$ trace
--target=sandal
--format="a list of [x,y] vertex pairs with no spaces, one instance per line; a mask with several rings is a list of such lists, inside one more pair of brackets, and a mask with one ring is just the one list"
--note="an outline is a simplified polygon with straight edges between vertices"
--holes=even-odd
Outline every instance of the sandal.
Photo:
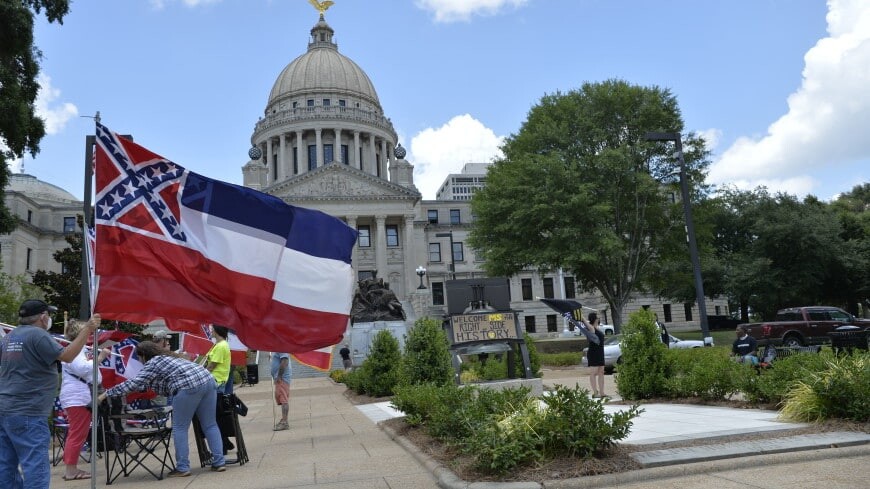
[[73,476],[69,476],[65,475],[61,477],[65,481],[82,480],[91,479],[91,473],[82,470],[78,470]]

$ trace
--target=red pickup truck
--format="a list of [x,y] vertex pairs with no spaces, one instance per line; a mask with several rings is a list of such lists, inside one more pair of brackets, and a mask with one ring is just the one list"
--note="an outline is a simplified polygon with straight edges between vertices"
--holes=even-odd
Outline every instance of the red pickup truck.
[[863,329],[870,328],[870,320],[857,318],[839,308],[823,306],[812,306],[783,309],[778,312],[774,321],[744,324],[750,335],[759,340],[770,340],[771,344],[793,347],[825,343],[830,341],[829,334],[839,327],[848,325],[857,326]]

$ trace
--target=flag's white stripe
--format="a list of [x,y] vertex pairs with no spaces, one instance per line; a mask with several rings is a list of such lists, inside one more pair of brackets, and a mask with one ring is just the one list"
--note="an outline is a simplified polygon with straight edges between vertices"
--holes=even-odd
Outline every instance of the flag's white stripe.
[[274,281],[278,273],[276,265],[286,249],[284,239],[260,230],[222,219],[181,206],[182,221],[187,238],[187,246],[201,253],[206,257],[233,271]]
[[287,248],[281,258],[273,299],[289,305],[313,310],[343,314],[349,314],[354,284],[351,266],[343,261],[316,257],[291,249]]

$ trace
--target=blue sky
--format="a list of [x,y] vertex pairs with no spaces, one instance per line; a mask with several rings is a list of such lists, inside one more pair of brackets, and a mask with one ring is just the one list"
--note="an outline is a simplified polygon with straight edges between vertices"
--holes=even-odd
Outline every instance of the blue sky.
[[[870,1],[858,0],[538,0],[336,0],[325,15],[342,52],[368,73],[415,169],[415,182],[425,198],[432,199],[445,176],[468,162],[488,161],[496,154],[502,138],[518,131],[528,112],[545,94],[576,89],[584,82],[620,78],[636,84],[669,87],[679,101],[687,130],[707,135],[714,156],[708,182],[750,188],[761,183],[773,190],[828,199],[870,179]],[[85,135],[94,133],[91,117],[99,109],[104,124],[194,172],[238,184],[254,127],[280,70],[306,50],[309,31],[319,16],[307,0],[78,0],[61,26],[38,19],[35,36],[44,56],[39,111],[47,120],[48,133],[36,158],[21,160],[26,172],[82,196]]]

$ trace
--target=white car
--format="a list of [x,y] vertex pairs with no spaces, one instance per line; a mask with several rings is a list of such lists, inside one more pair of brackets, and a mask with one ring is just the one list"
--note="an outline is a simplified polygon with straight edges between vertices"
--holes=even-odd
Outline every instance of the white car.
[[[604,344],[604,360],[605,372],[609,373],[613,371],[615,366],[621,362],[621,335],[615,335],[607,339]],[[670,342],[669,348],[678,348],[682,349],[693,348],[699,348],[704,347],[704,342],[700,340],[682,340],[668,334]],[[584,348],[583,353],[582,364],[584,367],[588,365],[586,353],[589,348]]]
[[[600,324],[599,326],[604,334],[607,336],[610,336],[614,334],[615,330],[613,325],[605,324]],[[575,325],[574,334],[576,336],[584,336],[582,332],[579,331]]]

